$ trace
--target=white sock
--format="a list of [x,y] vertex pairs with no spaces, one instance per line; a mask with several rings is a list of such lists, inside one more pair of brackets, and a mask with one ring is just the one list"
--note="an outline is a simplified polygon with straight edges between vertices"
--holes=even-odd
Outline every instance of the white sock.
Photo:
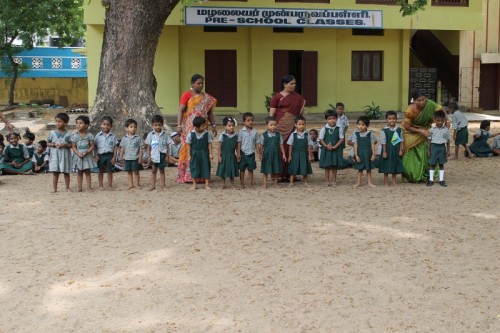
[[444,181],[444,170],[439,170],[439,181]]
[[429,179],[430,181],[434,181],[434,169],[430,169],[429,172]]

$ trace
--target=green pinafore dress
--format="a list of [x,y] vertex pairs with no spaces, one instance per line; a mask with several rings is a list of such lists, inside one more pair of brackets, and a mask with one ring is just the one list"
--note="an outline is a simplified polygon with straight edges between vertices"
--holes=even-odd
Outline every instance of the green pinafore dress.
[[390,174],[401,174],[403,171],[403,166],[401,157],[399,155],[400,147],[402,143],[400,140],[396,145],[392,143],[399,141],[394,137],[395,133],[400,139],[402,136],[402,132],[400,128],[397,128],[395,132],[387,128],[383,129],[386,139],[386,146],[387,158],[384,159],[383,156],[380,156],[379,161],[379,173]]
[[298,139],[298,133],[292,133],[293,137],[292,155],[292,159],[288,167],[288,173],[291,175],[299,175],[306,176],[312,174],[312,170],[308,155],[308,133],[304,133],[303,139]]
[[211,167],[209,155],[209,149],[208,132],[205,132],[200,139],[198,139],[195,132],[191,132],[191,148],[190,153],[191,157],[190,164],[190,169],[191,175],[193,179],[197,178],[210,179]]
[[263,140],[263,153],[261,165],[261,173],[266,174],[277,174],[281,173],[282,167],[282,163],[280,151],[280,134],[278,133],[273,137],[269,136],[267,131],[263,133],[264,142]]
[[219,163],[217,168],[216,175],[225,178],[233,178],[239,176],[239,170],[237,162],[235,153],[238,141],[238,135],[234,135],[232,138],[223,133],[223,142],[219,142],[222,146],[221,150],[222,158],[222,162]]
[[360,133],[356,132],[358,151],[358,155],[361,161],[355,163],[354,168],[359,171],[366,170],[370,170],[374,168],[371,158],[373,154],[371,140],[371,136],[374,133],[369,132],[365,137],[361,137]]
[[[344,166],[343,149],[342,151],[342,145],[334,150],[328,150],[324,147],[321,147],[321,151],[319,163],[319,167],[324,169],[329,168],[342,169]],[[336,127],[333,129],[325,127],[325,134],[323,140],[326,144],[336,145],[340,139],[340,128]]]

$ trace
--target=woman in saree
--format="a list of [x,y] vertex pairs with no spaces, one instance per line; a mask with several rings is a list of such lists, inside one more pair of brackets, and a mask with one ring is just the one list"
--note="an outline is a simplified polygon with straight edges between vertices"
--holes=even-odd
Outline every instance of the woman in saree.
[[217,132],[215,120],[213,112],[217,101],[214,97],[202,91],[204,86],[204,77],[198,74],[194,74],[191,79],[191,88],[183,93],[180,100],[180,105],[177,120],[177,132],[180,134],[182,145],[179,152],[178,171],[177,180],[178,183],[189,183],[193,181],[189,168],[189,160],[187,159],[189,146],[186,143],[186,136],[194,129],[193,124],[193,120],[197,115],[208,119],[211,124],[213,136],[217,136]]
[[[296,117],[303,114],[304,108],[306,102],[301,95],[295,92],[296,84],[295,78],[291,75],[286,74],[281,81],[282,87],[282,91],[275,94],[270,101],[270,110],[269,115],[275,117],[277,122],[277,129],[283,139],[285,154],[288,161],[288,157],[289,149],[287,143],[288,139],[295,129],[295,121]],[[288,163],[284,162],[282,172],[279,177],[281,181],[289,181],[288,167]]]
[[410,182],[415,183],[428,181],[429,175],[429,167],[427,154],[429,130],[434,120],[434,113],[439,110],[442,110],[442,106],[428,99],[418,91],[412,94],[412,100],[405,113],[405,117],[403,121],[403,129],[404,147],[405,153],[402,159],[404,169],[403,173],[403,177]]

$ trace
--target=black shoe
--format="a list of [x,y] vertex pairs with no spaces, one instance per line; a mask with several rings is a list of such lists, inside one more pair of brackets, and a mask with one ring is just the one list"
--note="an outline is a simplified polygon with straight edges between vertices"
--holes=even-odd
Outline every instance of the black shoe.
[[427,186],[431,186],[435,183],[434,182],[429,180],[426,185]]
[[439,181],[439,185],[443,187],[447,187],[447,183],[446,185],[445,181]]

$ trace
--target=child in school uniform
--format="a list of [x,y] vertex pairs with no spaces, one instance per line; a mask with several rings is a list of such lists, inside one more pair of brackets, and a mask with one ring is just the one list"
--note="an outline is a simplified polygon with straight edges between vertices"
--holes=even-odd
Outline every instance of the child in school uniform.
[[76,118],[76,128],[77,132],[73,134],[71,141],[72,141],[72,150],[74,154],[74,164],[77,169],[77,192],[82,192],[83,178],[85,174],[87,192],[92,192],[91,183],[91,174],[90,169],[95,168],[97,165],[93,156],[95,147],[93,134],[87,131],[90,124],[90,120],[88,116],[81,115]]
[[30,158],[32,158],[36,148],[34,144],[35,136],[35,134],[30,131],[28,127],[24,135],[23,134],[24,144],[28,151]]
[[267,129],[260,137],[258,142],[259,154],[261,161],[261,171],[264,175],[263,185],[266,189],[268,185],[268,177],[270,173],[273,180],[274,187],[277,187],[278,177],[282,170],[282,164],[286,159],[286,157],[283,145],[283,139],[279,132],[277,132],[277,123],[275,117],[267,117],[265,120]]
[[493,155],[498,156],[500,155],[500,136],[496,136],[493,142],[492,147],[493,151]]
[[472,154],[467,144],[468,142],[468,119],[458,109],[458,104],[455,102],[450,102],[448,108],[451,114],[452,114],[451,119],[452,117],[451,125],[453,129],[453,138],[455,145],[455,153],[454,158],[458,160],[458,156],[460,145],[464,147],[469,157],[472,157]]
[[238,135],[235,131],[236,121],[233,117],[225,117],[223,120],[223,124],[225,128],[224,132],[219,137],[218,155],[219,157],[218,165],[216,175],[221,177],[223,180],[223,189],[226,189],[226,178],[230,178],[231,188],[234,188],[234,178],[239,176],[239,171],[237,154],[238,142]]
[[434,114],[435,127],[433,127],[428,131],[430,132],[428,150],[427,155],[430,166],[429,175],[429,179],[426,186],[432,186],[434,182],[434,172],[436,165],[439,165],[439,184],[443,187],[448,186],[444,180],[444,165],[447,161],[447,158],[450,154],[450,135],[448,127],[445,125],[446,119],[446,115],[444,111],[436,111]]
[[319,153],[321,145],[321,144],[318,138],[319,134],[317,130],[315,129],[311,129],[309,132],[309,137],[312,143],[312,147],[313,161],[319,161]]
[[358,130],[353,138],[355,163],[354,167],[357,171],[357,183],[353,186],[358,188],[361,184],[361,181],[363,170],[366,170],[368,185],[369,187],[376,187],[372,182],[372,173],[371,171],[374,167],[373,163],[375,159],[376,148],[375,146],[377,141],[374,134],[368,128],[371,120],[365,116],[358,117],[357,126]]
[[[137,122],[133,119],[127,119],[125,122],[126,135],[120,140],[120,159],[123,164],[123,170],[127,171],[128,179],[128,189],[130,190],[135,187],[139,189],[141,188],[140,181],[139,164],[142,163],[142,138],[136,134],[137,128]],[[134,187],[134,175],[136,180],[136,184]]]
[[[336,108],[335,110],[337,114],[337,126],[341,129],[344,136],[345,138],[347,135],[349,124],[349,122],[347,117],[345,114],[345,107],[344,103],[340,102],[336,102]],[[346,146],[346,144],[344,140],[341,144],[340,148],[342,152]]]
[[387,125],[380,131],[380,140],[382,148],[382,155],[379,161],[379,173],[384,173],[384,185],[389,185],[388,178],[390,173],[392,176],[392,185],[395,186],[397,185],[396,179],[398,174],[402,174],[403,170],[402,158],[403,154],[403,137],[401,128],[397,126],[397,113],[394,111],[386,111],[386,117]]
[[244,126],[239,132],[238,139],[237,158],[239,162],[240,180],[241,188],[245,188],[245,171],[248,171],[248,185],[251,189],[253,185],[253,172],[257,167],[255,156],[255,154],[258,138],[258,132],[253,128],[254,122],[254,116],[251,112],[246,112],[242,115]]
[[53,172],[53,193],[57,192],[59,175],[63,173],[66,190],[68,193],[70,190],[70,173],[72,165],[71,156],[71,150],[72,146],[71,141],[71,134],[65,129],[69,121],[69,116],[65,113],[58,113],[55,117],[55,121],[56,129],[50,131],[47,141],[47,146],[49,149],[49,172]]
[[490,132],[490,124],[491,124],[489,120],[483,120],[480,124],[480,129],[473,135],[474,141],[469,147],[473,157],[490,157],[494,155],[494,151],[492,147],[488,143],[489,138],[497,137],[500,133],[492,134]]
[[319,167],[325,170],[325,186],[336,186],[337,172],[338,169],[342,169],[344,165],[344,161],[341,147],[344,141],[344,137],[343,130],[337,124],[337,113],[332,110],[325,111],[325,117],[326,123],[320,131],[319,138],[321,145],[321,150],[319,162]]
[[93,156],[96,161],[99,171],[98,177],[99,189],[103,191],[104,187],[103,185],[104,179],[104,173],[107,173],[108,188],[112,190],[113,178],[113,165],[115,164],[117,155],[117,143],[118,141],[116,137],[111,131],[113,124],[113,119],[109,116],[104,116],[101,120],[101,131],[95,136],[94,140],[97,153]]
[[156,175],[159,170],[160,176],[160,185],[161,189],[165,189],[165,168],[167,164],[167,160],[169,145],[171,142],[170,136],[163,130],[164,120],[161,115],[155,115],[152,119],[153,130],[148,135],[146,139],[146,144],[148,155],[148,164],[150,164],[152,169],[151,183],[150,190],[154,190],[156,187]]
[[304,186],[309,186],[308,181],[308,175],[312,174],[311,162],[314,158],[312,154],[312,142],[309,137],[309,134],[306,130],[306,119],[300,115],[295,119],[295,131],[290,136],[287,142],[289,149],[288,173],[290,174],[290,186],[293,186],[295,177],[299,175],[303,176],[304,182]]
[[190,170],[193,180],[191,189],[196,191],[197,187],[196,179],[203,179],[205,184],[205,189],[211,189],[209,185],[211,169],[212,151],[212,145],[213,139],[211,135],[207,130],[207,120],[200,116],[196,116],[193,120],[194,129],[186,135],[186,143],[188,146],[188,159],[190,162]]
[[23,174],[33,174],[31,158],[29,157],[29,153],[25,145],[18,142],[21,138],[18,133],[10,133],[7,137],[9,144],[4,150],[3,153],[4,160],[2,164],[0,164],[0,171],[4,174],[10,174],[14,175]]
[[48,168],[49,158],[48,154],[46,151],[47,145],[47,141],[43,140],[42,140],[38,142],[36,149],[32,158],[33,167],[33,171],[36,173],[48,172]]
[[170,135],[172,141],[169,145],[168,167],[174,167],[178,166],[179,156],[180,150],[182,146],[182,142],[178,132],[174,131]]

